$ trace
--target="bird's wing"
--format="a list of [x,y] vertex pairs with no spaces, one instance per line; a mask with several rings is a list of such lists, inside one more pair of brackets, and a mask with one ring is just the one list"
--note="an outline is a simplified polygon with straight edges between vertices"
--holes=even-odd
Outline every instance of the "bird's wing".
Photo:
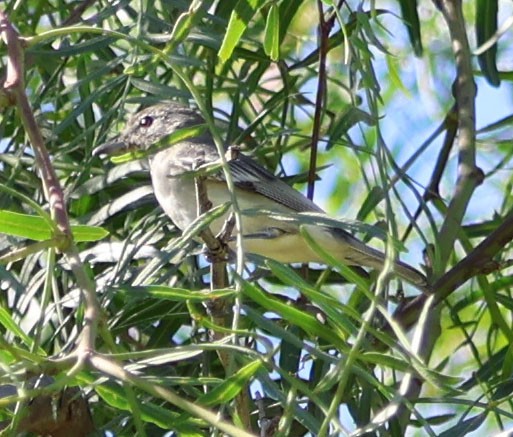
[[[324,212],[318,206],[298,191],[291,187],[251,158],[237,152],[228,157],[228,164],[234,183],[239,189],[259,194],[273,200],[282,205],[296,212]],[[213,143],[208,142],[208,147],[202,147],[199,154],[197,144],[189,140],[174,146],[170,149],[174,151],[172,162],[176,170],[172,172],[176,175],[190,172],[195,173],[195,164],[200,163],[205,165],[202,169],[204,175],[209,179],[225,183],[225,176],[222,170],[218,153]],[[206,143],[204,138],[201,142],[204,146]],[[179,155],[181,159],[174,159]]]
[[294,189],[249,157],[241,154],[234,159],[227,161],[235,184],[240,189],[260,194],[269,198],[297,212],[322,212],[322,209],[298,191]]

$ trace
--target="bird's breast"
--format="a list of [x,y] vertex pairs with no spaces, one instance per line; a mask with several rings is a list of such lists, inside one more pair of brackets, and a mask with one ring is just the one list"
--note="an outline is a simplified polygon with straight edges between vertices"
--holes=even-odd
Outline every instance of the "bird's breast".
[[[158,160],[158,154],[151,164],[151,174],[154,191],[157,200],[165,212],[177,227],[184,231],[197,217],[197,203],[194,179],[191,175],[180,175],[184,170],[163,159]],[[241,212],[248,209],[257,210],[269,210],[277,212],[290,212],[290,209],[260,194],[236,188],[236,195],[238,208]],[[275,221],[264,215],[259,216],[243,216],[243,231],[244,235],[265,234],[269,228],[283,229],[285,233],[290,231],[288,224]],[[208,199],[214,207],[231,201],[230,193],[225,182],[208,180],[205,182]],[[225,216],[213,222],[210,229],[215,234],[220,231],[227,217]]]

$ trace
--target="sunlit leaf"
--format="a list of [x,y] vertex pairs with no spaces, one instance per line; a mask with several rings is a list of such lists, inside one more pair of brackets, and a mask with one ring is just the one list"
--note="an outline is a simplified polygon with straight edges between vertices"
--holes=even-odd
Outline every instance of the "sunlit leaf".
[[[8,235],[20,237],[38,241],[50,240],[54,235],[54,230],[49,227],[46,220],[39,216],[27,215],[4,210],[0,210],[0,232]],[[100,227],[81,225],[70,225],[74,239],[78,242],[89,241],[96,241],[101,239],[108,235],[108,231]]]
[[266,25],[264,32],[264,48],[265,52],[273,61],[277,61],[279,58],[280,32],[279,9],[276,4],[272,4],[269,10],[267,18]]
[[232,12],[226,33],[221,47],[219,51],[218,55],[222,63],[226,62],[231,56],[235,47],[236,47],[254,15],[265,2],[265,0],[239,0]]

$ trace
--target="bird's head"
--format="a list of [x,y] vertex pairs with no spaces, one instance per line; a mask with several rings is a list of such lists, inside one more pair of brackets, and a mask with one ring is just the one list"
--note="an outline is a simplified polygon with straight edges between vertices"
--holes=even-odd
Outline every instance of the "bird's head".
[[[169,144],[173,144],[173,138],[169,138],[176,132],[203,125],[205,120],[194,109],[175,103],[169,102],[167,103],[161,103],[144,109],[135,114],[130,120],[121,134],[112,141],[101,145],[93,150],[93,155],[117,155],[132,152],[138,152],[147,153],[153,148],[162,148],[166,145],[158,144],[169,139]],[[192,132],[184,132],[184,137],[198,136],[198,133]],[[181,139],[177,138],[174,142]]]

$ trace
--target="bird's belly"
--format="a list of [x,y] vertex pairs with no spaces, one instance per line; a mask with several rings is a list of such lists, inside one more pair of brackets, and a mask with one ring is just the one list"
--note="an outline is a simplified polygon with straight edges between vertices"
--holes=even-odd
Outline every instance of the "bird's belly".
[[197,218],[195,190],[193,183],[185,182],[178,184],[174,180],[170,180],[168,184],[164,187],[158,184],[153,184],[154,188],[154,192],[158,202],[165,212],[179,229],[184,230]]
[[[299,233],[290,233],[268,238],[243,238],[243,249],[245,253],[255,254],[269,258],[285,263],[307,263],[313,261],[321,261],[317,254],[313,252],[306,242]],[[232,249],[236,250],[236,244],[233,244]]]
[[[310,248],[299,234],[297,226],[271,219],[266,214],[250,216],[242,215],[243,247],[245,253],[251,253],[275,259],[284,262],[304,262],[311,261],[314,256]],[[154,186],[156,198],[166,213],[177,227],[184,231],[197,217],[197,205],[195,189],[193,181],[176,180],[170,179],[166,189],[160,189]],[[289,209],[259,194],[243,191],[239,191],[237,195],[238,208],[242,211],[249,209],[258,210],[270,210],[278,212],[291,212]],[[213,183],[208,186],[208,198],[214,207],[230,201],[229,193],[224,184]],[[210,228],[215,235],[219,232],[228,218],[228,214],[212,222]],[[237,227],[232,234],[231,248],[236,251]]]

